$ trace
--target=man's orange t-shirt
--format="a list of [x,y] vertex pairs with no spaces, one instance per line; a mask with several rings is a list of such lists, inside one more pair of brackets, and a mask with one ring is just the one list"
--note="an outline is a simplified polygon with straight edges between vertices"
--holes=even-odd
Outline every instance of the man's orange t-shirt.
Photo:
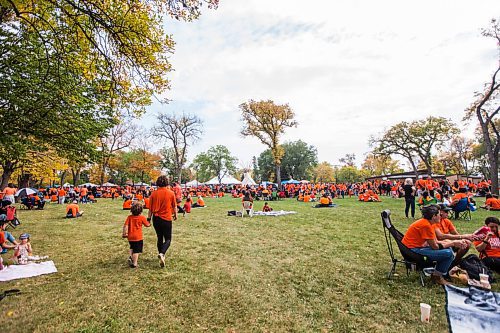
[[173,191],[164,187],[160,187],[150,195],[150,210],[154,216],[157,216],[165,220],[170,221],[172,220],[172,215],[175,210],[177,205],[175,195]]
[[6,242],[6,239],[3,231],[0,231],[0,247],[1,249],[1,245]]
[[438,229],[444,234],[449,234],[453,231],[456,231],[456,229],[452,222],[448,219],[442,219],[441,218],[440,223],[436,224],[433,225],[434,229]]
[[202,207],[206,206],[205,205],[205,203],[203,199],[201,198],[200,197],[197,201],[197,204]]
[[492,198],[488,198],[485,203],[487,205],[492,209],[499,210],[500,210],[500,199]]
[[435,239],[436,237],[434,228],[429,220],[423,218],[418,220],[411,224],[405,235],[402,240],[402,243],[409,248],[418,248],[426,246],[426,241],[430,239]]
[[88,189],[84,187],[80,190],[81,197],[82,196],[83,196],[87,195],[88,191]]
[[66,191],[64,189],[60,189],[58,192],[58,196],[60,197],[64,197],[66,195]]
[[66,206],[66,214],[68,214],[71,210],[73,217],[76,217],[79,210],[79,208],[77,204],[71,203]]
[[467,197],[467,194],[465,193],[459,193],[461,192],[457,193],[452,197],[452,201],[459,200]]
[[139,241],[143,240],[142,226],[145,225],[143,226],[149,227],[150,225],[145,216],[141,215],[136,216],[132,215],[128,216],[124,224],[124,225],[128,226],[128,240],[131,241]]
[[14,195],[16,191],[15,192],[15,188],[7,187],[4,190],[4,194],[7,195]]

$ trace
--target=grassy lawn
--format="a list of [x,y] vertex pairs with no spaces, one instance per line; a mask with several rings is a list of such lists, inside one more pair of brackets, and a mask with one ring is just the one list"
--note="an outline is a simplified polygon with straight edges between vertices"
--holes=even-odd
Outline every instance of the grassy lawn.
[[[23,294],[6,298],[0,302],[0,326],[3,332],[215,332],[249,331],[280,332],[447,332],[444,289],[429,282],[422,288],[415,272],[407,279],[404,268],[398,267],[398,276],[391,281],[385,279],[391,263],[385,242],[380,217],[382,209],[391,209],[393,222],[403,232],[412,221],[404,219],[404,201],[384,197],[382,203],[359,203],[355,199],[333,200],[340,205],[333,209],[312,209],[310,204],[289,200],[269,203],[276,210],[296,210],[298,214],[279,217],[264,217],[242,218],[226,216],[228,210],[240,209],[240,200],[225,197],[221,199],[206,199],[207,209],[194,209],[190,215],[175,222],[172,246],[168,252],[166,269],[159,269],[156,248],[156,237],[153,228],[144,229],[145,247],[136,271],[127,267],[128,243],[121,236],[121,227],[128,213],[121,210],[121,201],[101,200],[96,204],[83,206],[84,216],[78,219],[64,220],[64,207],[54,204],[41,211],[17,211],[23,224],[14,232],[16,238],[22,232],[30,232],[35,255],[48,255],[55,262],[59,273],[2,283],[1,290],[20,288]],[[481,226],[488,212],[473,212],[472,221],[454,222],[460,232],[470,232]],[[431,323],[427,325],[420,323],[419,302],[432,304]],[[264,202],[256,202],[256,208],[261,209]]]

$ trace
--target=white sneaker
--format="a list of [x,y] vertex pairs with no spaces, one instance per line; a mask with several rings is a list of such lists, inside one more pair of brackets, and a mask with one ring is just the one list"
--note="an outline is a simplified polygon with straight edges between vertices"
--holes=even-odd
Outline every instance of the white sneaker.
[[163,268],[165,267],[165,255],[161,253],[159,253],[158,256],[160,263],[160,267]]

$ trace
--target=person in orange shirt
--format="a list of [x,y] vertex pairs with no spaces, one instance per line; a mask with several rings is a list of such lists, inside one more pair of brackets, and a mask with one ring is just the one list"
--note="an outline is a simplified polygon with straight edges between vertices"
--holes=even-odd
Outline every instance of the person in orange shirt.
[[72,203],[67,205],[66,208],[66,218],[73,218],[80,217],[83,215],[83,211],[81,211],[79,210],[78,201],[74,199]]
[[430,205],[422,208],[422,212],[423,218],[416,221],[410,225],[401,242],[412,251],[427,257],[432,261],[437,261],[436,267],[431,277],[432,281],[438,284],[444,285],[449,283],[442,277],[447,275],[450,267],[454,259],[454,254],[451,247],[462,248],[466,246],[465,240],[437,240],[434,225],[439,223],[441,219],[438,205]]
[[128,216],[124,224],[123,228],[122,237],[128,239],[130,248],[129,254],[128,263],[131,268],[137,268],[139,255],[143,250],[143,237],[142,226],[150,227],[151,225],[149,221],[147,221],[146,217],[141,214],[143,210],[142,204],[138,202],[133,202],[131,209],[131,215]]
[[199,196],[196,202],[192,206],[192,208],[201,208],[205,207],[205,203],[202,197],[200,196]]
[[436,237],[439,240],[465,240],[467,246],[460,248],[453,248],[455,253],[455,257],[454,261],[451,266],[452,267],[460,263],[461,258],[467,253],[473,241],[477,239],[477,236],[470,234],[459,234],[455,227],[448,217],[448,212],[452,210],[451,208],[443,204],[439,204],[440,216],[440,222],[433,225],[435,229]]
[[128,196],[123,203],[123,210],[130,210],[132,206],[132,201]]
[[3,190],[4,194],[3,200],[8,200],[12,203],[16,202],[15,201],[14,194],[15,196],[16,190],[13,184],[11,183],[9,183],[7,187]]
[[160,261],[160,267],[165,268],[165,254],[171,244],[172,232],[172,220],[177,220],[177,205],[175,195],[171,189],[167,188],[168,184],[168,180],[166,176],[162,175],[157,178],[156,185],[159,188],[150,195],[150,206],[148,214],[148,221],[153,220],[153,224],[157,237],[157,241],[158,257]]
[[64,189],[64,188],[61,187],[58,192],[58,203],[60,204],[64,204],[65,200],[66,192]]
[[500,199],[494,198],[491,193],[487,193],[489,194],[486,194],[486,198],[485,205],[483,206],[480,207],[491,211],[500,211]]
[[88,189],[86,187],[82,187],[80,191],[80,202],[85,203],[83,204],[87,203],[88,199]]
[[474,234],[480,237],[481,241],[475,241],[474,244],[478,252],[480,252],[480,258],[486,266],[500,274],[500,241],[499,228],[500,222],[497,217],[487,217],[485,220],[485,226],[478,230]]

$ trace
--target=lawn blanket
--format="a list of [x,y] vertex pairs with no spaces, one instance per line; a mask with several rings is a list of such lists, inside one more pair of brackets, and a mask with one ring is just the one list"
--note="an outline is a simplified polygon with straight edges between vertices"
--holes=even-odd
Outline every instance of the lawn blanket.
[[446,292],[446,308],[448,320],[450,328],[450,332],[455,333],[463,333],[478,332],[490,333],[499,332],[500,314],[500,293],[490,291],[480,288],[471,286],[464,288],[459,288],[451,285],[445,286]]
[[285,211],[282,210],[278,211],[273,211],[269,212],[255,211],[253,213],[254,216],[279,216],[291,214],[296,214],[296,212],[294,211]]
[[58,272],[53,261],[46,261],[39,263],[29,263],[25,265],[11,265],[7,266],[2,270],[0,272],[0,282],[10,281],[11,280],[31,277]]
[[315,205],[311,207],[313,208],[333,208],[337,206],[337,204],[332,204],[328,206],[323,206]]

